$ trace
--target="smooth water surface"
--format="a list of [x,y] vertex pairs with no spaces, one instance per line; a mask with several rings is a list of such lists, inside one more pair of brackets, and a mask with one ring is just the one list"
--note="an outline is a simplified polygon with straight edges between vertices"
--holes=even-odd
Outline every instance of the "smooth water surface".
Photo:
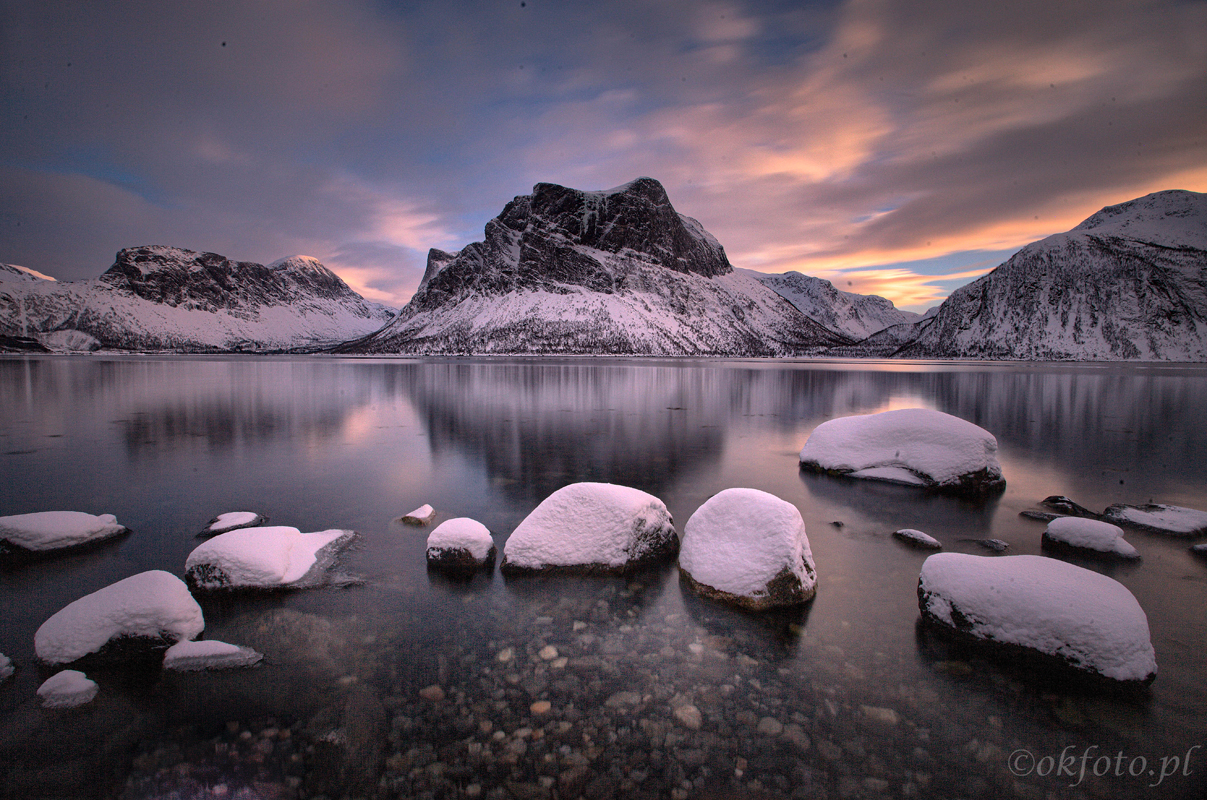
[[[1207,696],[1207,563],[1192,557],[1185,540],[1129,533],[1144,559],[1137,566],[1065,557],[1124,582],[1147,612],[1160,668],[1156,683],[1140,695],[1111,696],[950,647],[918,625],[916,578],[925,555],[890,538],[896,528],[921,528],[953,551],[988,555],[974,539],[1005,539],[1011,554],[1039,554],[1043,524],[1018,516],[1047,495],[1063,494],[1090,508],[1153,501],[1207,509],[1207,371],[1197,367],[649,360],[370,360],[321,358],[12,357],[0,360],[0,515],[61,509],[114,514],[135,533],[93,551],[0,570],[0,649],[19,669],[0,689],[0,792],[5,796],[235,797],[239,796],[632,797],[1198,797],[1207,769]],[[402,525],[397,517],[426,502],[444,519],[468,515],[488,526],[501,551],[510,531],[551,491],[574,481],[607,481],[641,488],[665,500],[679,528],[710,495],[734,485],[760,488],[796,504],[804,518],[820,577],[816,600],[799,612],[752,617],[685,596],[673,566],[634,577],[505,580],[495,572],[457,584],[426,572],[425,529]],[[80,711],[42,711],[33,693],[48,673],[34,662],[33,633],[59,607],[121,578],[151,568],[178,573],[209,518],[232,509],[257,511],[305,531],[350,527],[361,535],[338,564],[333,586],[279,595],[202,598],[209,638],[253,646],[267,655],[257,669],[209,674],[96,671],[100,697]],[[995,433],[1008,489],[998,498],[977,504],[902,487],[800,473],[796,456],[813,427],[833,417],[913,406],[938,408]]]

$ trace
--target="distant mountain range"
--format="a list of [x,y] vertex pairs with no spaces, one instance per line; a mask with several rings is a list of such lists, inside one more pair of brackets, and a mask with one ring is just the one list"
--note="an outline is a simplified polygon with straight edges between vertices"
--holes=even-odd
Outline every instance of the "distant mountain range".
[[266,266],[250,262],[236,262],[219,255],[159,246],[122,249],[111,267],[97,279],[60,282],[21,267],[0,264],[0,333],[9,349],[64,351],[113,350],[147,352],[258,352],[324,348],[376,330],[394,317],[391,309],[365,300],[316,259],[297,255]]
[[604,354],[661,356],[922,358],[1004,360],[1207,361],[1207,194],[1169,190],[1103,209],[1072,230],[1028,245],[992,272],[961,288],[924,316],[900,310],[884,298],[840,291],[824,280],[792,272],[774,276],[732,267],[722,246],[695,220],[676,212],[658,181],[642,178],[611,190],[592,193],[545,183],[512,200],[486,227],[484,239],[453,253],[431,249],[422,283],[400,313],[365,300],[316,260],[299,255],[267,266],[162,246],[123,249],[112,267],[97,279],[61,283],[24,268],[0,265],[0,349],[214,352],[326,351],[355,354]]

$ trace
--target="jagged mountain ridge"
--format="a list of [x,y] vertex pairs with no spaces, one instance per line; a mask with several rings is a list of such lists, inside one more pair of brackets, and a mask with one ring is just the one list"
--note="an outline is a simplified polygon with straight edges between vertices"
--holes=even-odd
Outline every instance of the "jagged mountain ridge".
[[909,358],[963,358],[993,360],[1164,361],[1207,361],[1207,194],[1177,190],[1160,192],[1101,210],[1071,230],[1028,245],[992,272],[952,293],[933,317],[885,329],[852,348],[842,348],[835,354]]
[[824,328],[749,274],[734,272],[720,244],[695,220],[675,212],[662,186],[651,178],[641,178],[609,191],[587,192],[547,183],[536,184],[531,195],[516,196],[485,228],[485,238],[453,253],[432,249],[419,290],[388,326],[365,338],[336,348],[336,352],[363,353],[490,354],[529,353],[764,356],[811,355],[854,340]]
[[252,262],[236,262],[219,255],[163,246],[146,246],[120,250],[113,265],[97,279],[59,282],[14,266],[0,271],[0,335],[38,342],[52,351],[114,350],[176,352],[249,352],[323,348],[374,331],[394,316],[391,309],[365,300],[316,259],[297,255],[266,266]]
[[760,273],[742,269],[792,303],[797,309],[828,329],[859,341],[890,326],[919,321],[923,315],[898,309],[888,299],[875,295],[865,295],[839,290],[830,281],[793,271],[776,274]]

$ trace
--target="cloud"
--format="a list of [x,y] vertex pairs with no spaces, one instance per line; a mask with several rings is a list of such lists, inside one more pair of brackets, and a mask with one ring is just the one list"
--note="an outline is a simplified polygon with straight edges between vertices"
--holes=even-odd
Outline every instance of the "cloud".
[[[971,264],[1074,225],[1102,206],[1165,188],[1207,189],[1207,5],[1171,0],[969,3],[922,0],[854,0],[803,4],[763,1],[482,4],[458,0],[437,4],[265,0],[261,2],[81,4],[51,1],[7,6],[0,34],[0,103],[9,124],[0,129],[0,257],[64,278],[97,275],[119,247],[160,242],[266,262],[291,252],[315,254],[370,297],[398,304],[417,286],[427,248],[460,249],[511,199],[541,180],[601,189],[645,174],[662,180],[678,210],[697,218],[722,242],[735,265],[767,271],[797,270],[872,290],[905,305],[931,302],[975,271]],[[946,255],[946,280],[920,272],[916,262]]]

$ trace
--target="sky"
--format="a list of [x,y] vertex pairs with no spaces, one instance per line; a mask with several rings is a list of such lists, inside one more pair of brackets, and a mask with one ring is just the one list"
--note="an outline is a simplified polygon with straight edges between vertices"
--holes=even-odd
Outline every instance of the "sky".
[[886,296],[900,307],[921,312],[1032,241],[1071,228],[1102,207],[1168,188],[1207,191],[1207,3],[1166,0],[745,2],[501,0],[497,2],[350,0],[236,0],[117,2],[0,0],[0,258],[66,281],[97,277],[124,247],[165,244],[263,263],[297,253],[315,256],[369,298],[400,307],[418,286],[429,247],[454,250],[481,238],[485,223],[539,181],[598,191],[647,175],[662,182],[677,210],[700,221],[721,242],[734,266],[769,272],[798,271],[832,280],[839,289]]

